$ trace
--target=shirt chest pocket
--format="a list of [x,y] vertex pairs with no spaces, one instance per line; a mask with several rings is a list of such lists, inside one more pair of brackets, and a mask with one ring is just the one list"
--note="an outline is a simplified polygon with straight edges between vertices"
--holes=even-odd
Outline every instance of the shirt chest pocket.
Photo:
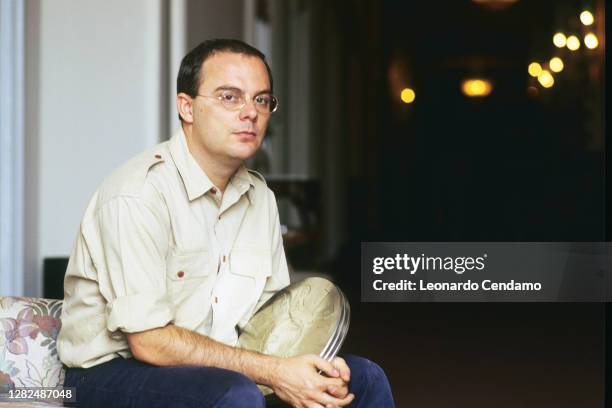
[[183,252],[172,250],[166,260],[166,279],[169,292],[176,303],[190,303],[194,298],[198,298],[201,302],[204,297],[210,296],[210,288],[213,284],[214,276],[211,272],[211,268],[215,267],[211,261],[209,252],[206,250],[190,252]]
[[228,276],[231,280],[234,288],[243,300],[255,304],[262,294],[267,278],[272,274],[271,253],[268,251],[245,251],[235,250],[231,253],[229,265],[229,272]]
[[210,261],[209,251],[204,250],[203,251],[187,252],[172,251],[166,260],[166,267],[167,277],[169,280],[178,282],[198,278],[202,278],[208,276],[210,273],[209,267]]
[[230,257],[230,272],[235,275],[255,279],[264,279],[271,275],[271,253],[268,251],[246,251],[234,250]]

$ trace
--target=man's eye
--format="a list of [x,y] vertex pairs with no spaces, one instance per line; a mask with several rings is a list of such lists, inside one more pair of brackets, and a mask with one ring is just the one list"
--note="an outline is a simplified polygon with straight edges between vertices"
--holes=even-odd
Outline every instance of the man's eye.
[[221,100],[225,103],[238,103],[240,99],[240,96],[235,93],[230,92],[226,92],[221,94]]
[[267,95],[260,95],[255,98],[255,102],[259,105],[268,105],[270,102],[270,97]]

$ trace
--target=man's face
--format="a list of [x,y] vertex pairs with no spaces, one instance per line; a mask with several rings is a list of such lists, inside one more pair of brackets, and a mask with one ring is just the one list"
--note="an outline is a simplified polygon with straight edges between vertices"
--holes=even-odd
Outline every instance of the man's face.
[[256,57],[227,52],[221,52],[209,57],[204,63],[201,70],[201,78],[198,95],[217,96],[225,89],[233,88],[242,91],[246,98],[246,105],[239,110],[232,111],[226,108],[219,99],[199,96],[193,97],[193,113],[192,142],[195,148],[203,152],[209,157],[217,158],[224,162],[240,162],[254,155],[262,143],[269,119],[270,113],[264,114],[257,111],[253,102],[253,97],[263,92],[270,92],[270,85],[267,71],[263,62]]

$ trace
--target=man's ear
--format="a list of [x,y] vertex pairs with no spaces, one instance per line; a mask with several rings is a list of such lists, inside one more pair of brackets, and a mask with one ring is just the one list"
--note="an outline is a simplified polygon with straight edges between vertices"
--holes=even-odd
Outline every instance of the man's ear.
[[190,96],[182,92],[177,94],[176,100],[177,106],[177,110],[183,121],[187,123],[193,123],[193,100]]

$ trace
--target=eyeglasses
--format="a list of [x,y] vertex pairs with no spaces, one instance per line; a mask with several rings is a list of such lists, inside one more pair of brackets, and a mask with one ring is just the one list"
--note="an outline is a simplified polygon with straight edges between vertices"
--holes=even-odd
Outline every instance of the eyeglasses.
[[[237,111],[242,109],[246,104],[247,97],[246,94],[239,90],[223,90],[215,95],[207,95],[197,94],[197,96],[218,99],[225,108],[231,111]],[[253,103],[257,111],[262,114],[270,114],[276,111],[278,107],[278,102],[275,96],[270,93],[261,93],[256,95],[252,99]]]

